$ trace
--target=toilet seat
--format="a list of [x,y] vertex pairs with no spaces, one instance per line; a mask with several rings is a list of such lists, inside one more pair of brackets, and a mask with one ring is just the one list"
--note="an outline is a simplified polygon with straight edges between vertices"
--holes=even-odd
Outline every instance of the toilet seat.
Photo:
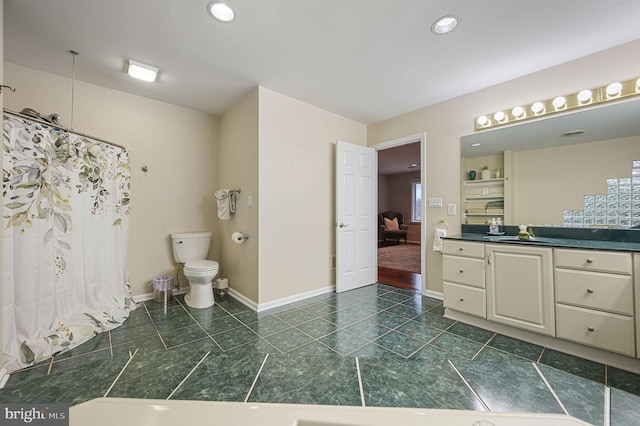
[[184,267],[184,271],[199,272],[211,271],[218,270],[219,266],[218,262],[209,260],[197,260],[195,261],[190,261],[186,263]]

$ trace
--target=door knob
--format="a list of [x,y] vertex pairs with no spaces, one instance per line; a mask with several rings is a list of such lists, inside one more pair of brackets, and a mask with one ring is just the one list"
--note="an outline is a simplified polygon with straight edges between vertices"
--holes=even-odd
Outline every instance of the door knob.
[[348,224],[345,224],[341,222],[339,225],[340,228],[343,228],[348,226]]

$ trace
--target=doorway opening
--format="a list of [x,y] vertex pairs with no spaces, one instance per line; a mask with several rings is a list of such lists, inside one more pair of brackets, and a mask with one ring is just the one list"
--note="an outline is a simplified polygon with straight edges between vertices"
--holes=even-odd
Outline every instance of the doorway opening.
[[422,225],[425,221],[425,191],[424,148],[425,134],[418,134],[373,146],[378,152],[378,282],[418,292],[424,293],[424,285],[423,281],[425,265],[424,230]]

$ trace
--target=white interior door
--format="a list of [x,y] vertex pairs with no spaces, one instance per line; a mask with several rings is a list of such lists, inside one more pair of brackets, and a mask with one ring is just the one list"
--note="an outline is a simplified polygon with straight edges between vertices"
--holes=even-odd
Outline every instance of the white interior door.
[[371,284],[377,282],[377,151],[371,148],[338,141],[336,148],[336,269],[336,292],[342,292]]

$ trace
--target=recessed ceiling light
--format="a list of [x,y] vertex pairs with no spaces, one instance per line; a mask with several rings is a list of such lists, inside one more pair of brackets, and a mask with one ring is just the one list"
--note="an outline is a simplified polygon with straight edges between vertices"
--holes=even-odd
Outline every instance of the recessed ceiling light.
[[431,30],[434,34],[439,35],[448,33],[455,29],[460,22],[459,16],[452,15],[446,15],[436,20],[431,27]]
[[234,11],[226,4],[222,2],[217,1],[213,1],[208,4],[207,9],[210,15],[216,19],[223,22],[229,22],[233,20],[235,16]]
[[128,59],[127,70],[128,75],[134,78],[149,82],[155,82],[159,69],[139,62]]

